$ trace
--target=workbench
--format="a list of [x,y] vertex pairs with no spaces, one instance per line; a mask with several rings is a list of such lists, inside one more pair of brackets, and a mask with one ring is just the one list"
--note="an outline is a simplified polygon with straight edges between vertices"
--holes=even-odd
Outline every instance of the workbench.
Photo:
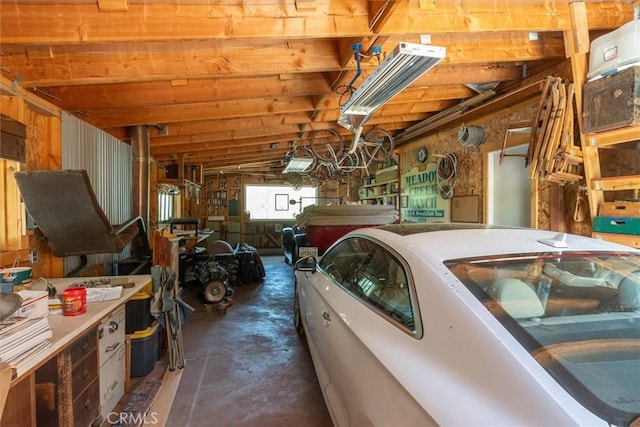
[[[124,277],[134,286],[122,289],[120,298],[106,301],[87,303],[87,312],[74,316],[48,315],[49,326],[52,332],[51,345],[32,360],[23,365],[11,383],[0,425],[6,427],[56,425],[61,426],[89,426],[99,414],[100,410],[98,367],[98,326],[102,320],[121,307],[140,290],[151,283],[151,275],[139,275],[135,276],[119,276],[119,281]],[[59,296],[70,285],[100,278],[81,277],[48,279],[49,283],[55,287]],[[46,282],[43,280],[33,279],[32,290],[46,290]]]

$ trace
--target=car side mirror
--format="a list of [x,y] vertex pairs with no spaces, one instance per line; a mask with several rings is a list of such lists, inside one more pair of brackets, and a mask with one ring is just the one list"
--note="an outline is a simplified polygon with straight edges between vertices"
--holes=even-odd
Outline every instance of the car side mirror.
[[317,260],[315,256],[309,256],[298,259],[295,264],[295,271],[310,271],[313,273],[315,273],[317,269]]

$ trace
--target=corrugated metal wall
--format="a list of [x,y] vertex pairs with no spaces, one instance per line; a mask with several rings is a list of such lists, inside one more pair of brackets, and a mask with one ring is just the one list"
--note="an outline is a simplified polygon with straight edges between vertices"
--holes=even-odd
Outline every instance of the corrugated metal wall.
[[[62,169],[86,169],[99,204],[112,224],[120,224],[132,218],[132,151],[130,146],[99,129],[67,113],[62,114]],[[130,257],[130,248],[128,247],[120,254],[89,255],[88,260],[88,265],[104,264],[106,274],[111,274],[111,264],[115,261]],[[79,264],[79,257],[66,257],[64,266],[65,275]]]

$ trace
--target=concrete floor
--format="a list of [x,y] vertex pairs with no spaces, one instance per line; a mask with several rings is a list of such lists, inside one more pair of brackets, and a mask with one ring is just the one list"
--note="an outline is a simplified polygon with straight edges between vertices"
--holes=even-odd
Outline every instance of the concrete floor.
[[183,326],[184,346],[186,362],[167,422],[167,426],[212,426],[216,427],[235,426],[332,426],[306,345],[296,334],[292,319],[293,303],[293,270],[280,255],[261,257],[267,274],[263,282],[235,287],[232,299],[234,303],[226,309],[205,305],[198,295],[196,286],[187,286],[183,298],[196,309]]

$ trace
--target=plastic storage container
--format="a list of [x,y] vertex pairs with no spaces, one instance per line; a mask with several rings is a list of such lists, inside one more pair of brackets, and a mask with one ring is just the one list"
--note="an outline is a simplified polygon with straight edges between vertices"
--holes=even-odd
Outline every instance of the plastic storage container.
[[138,331],[143,331],[148,329],[152,324],[154,320],[150,310],[150,305],[152,297],[151,286],[145,286],[128,301],[125,304],[125,334],[133,334]]
[[589,71],[586,77],[590,80],[594,80],[607,75],[612,74],[634,65],[640,65],[640,20],[633,20],[617,29],[595,39],[591,42],[589,64]]
[[609,217],[599,216],[594,218],[593,225],[593,230],[596,232],[619,234],[640,235],[640,218],[626,217]]
[[143,377],[150,373],[153,369],[158,359],[159,353],[160,333],[161,329],[156,321],[152,326],[144,330],[129,335],[131,343],[130,377]]

